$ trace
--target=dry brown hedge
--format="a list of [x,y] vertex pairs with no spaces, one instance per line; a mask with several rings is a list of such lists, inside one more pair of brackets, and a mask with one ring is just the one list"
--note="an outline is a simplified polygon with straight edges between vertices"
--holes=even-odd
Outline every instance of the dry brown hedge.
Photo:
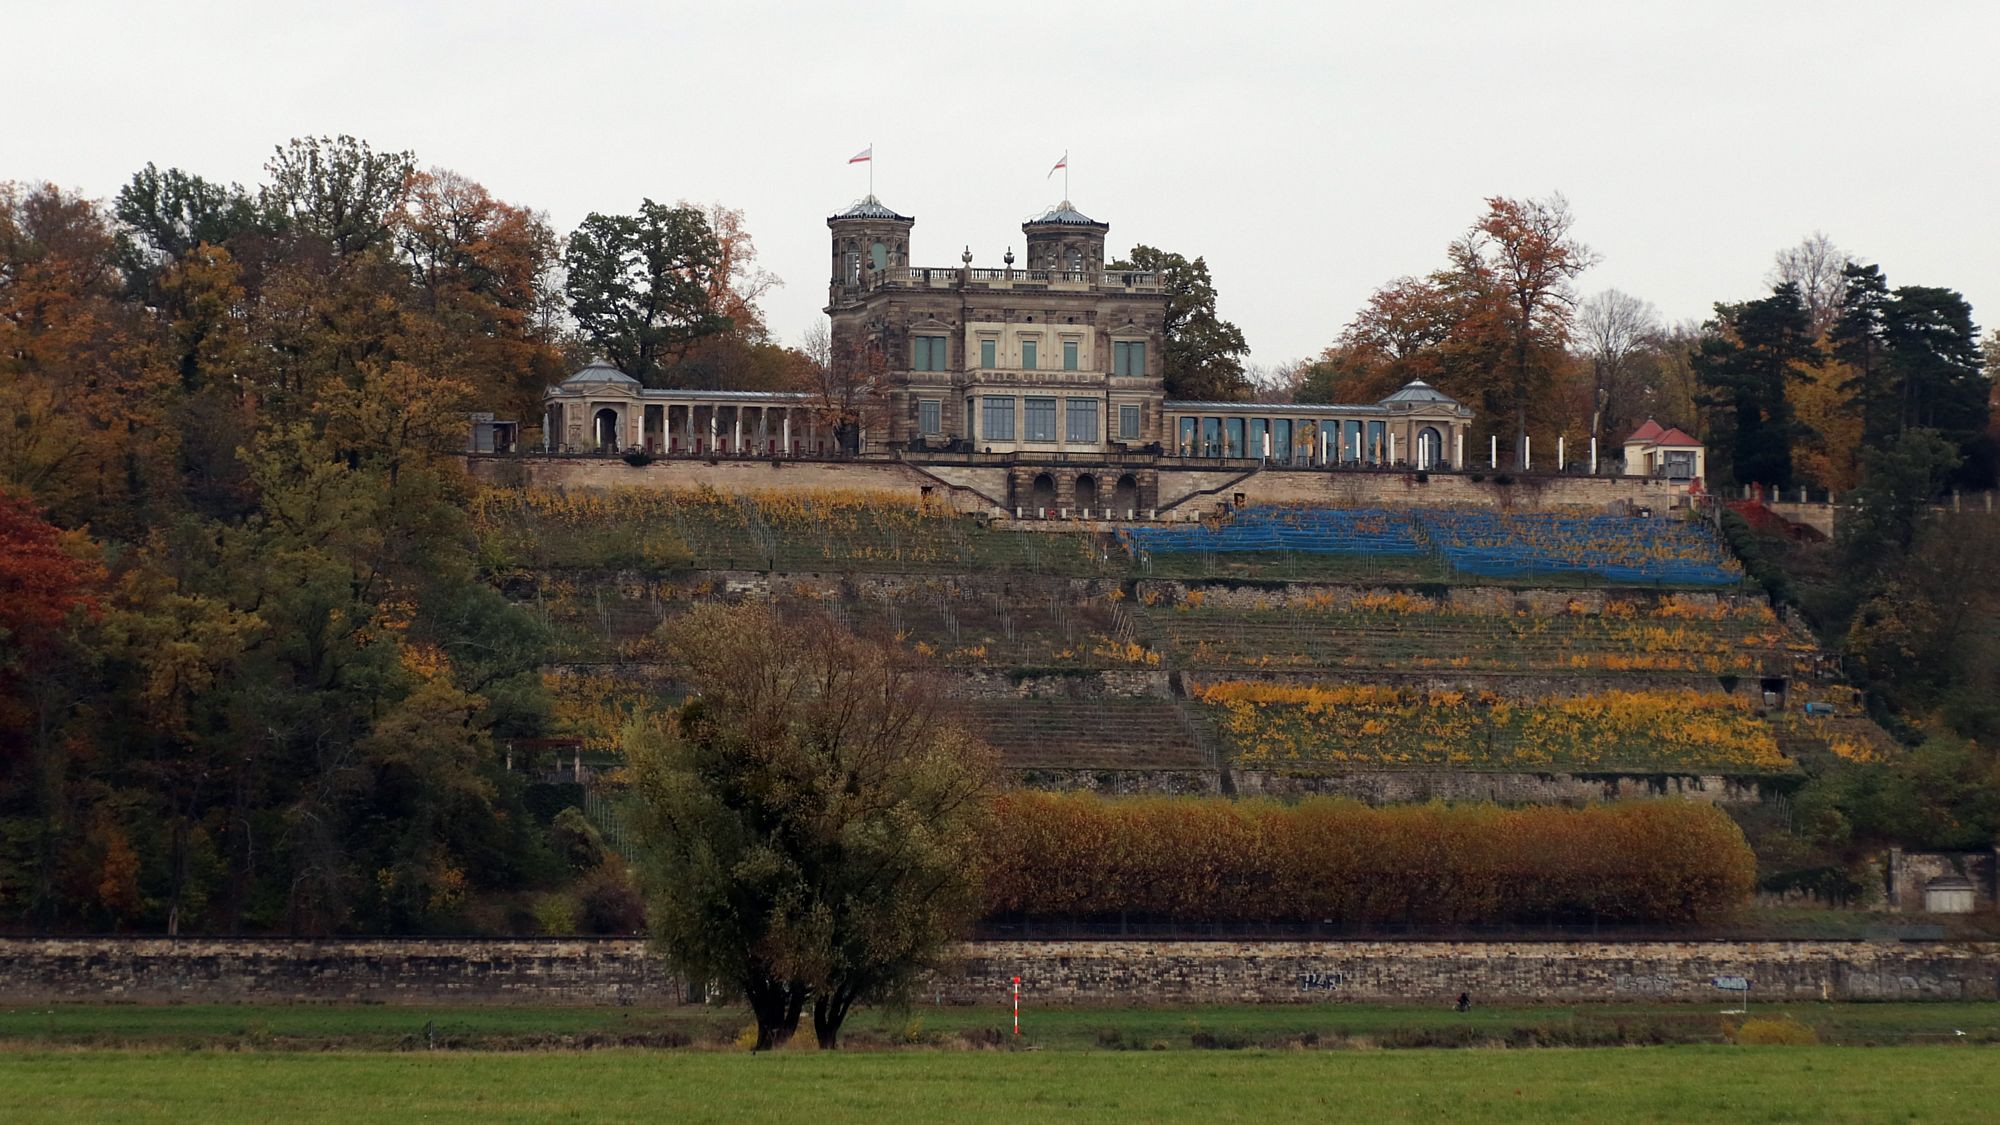
[[1663,800],[1581,808],[1425,805],[1372,808],[1346,800],[1310,799],[1294,805],[1212,798],[1104,798],[1021,790],[1000,797],[986,879],[988,915],[1057,918],[1145,917],[1196,922],[1324,922],[1353,925],[1399,924],[1454,925],[1592,918],[1612,922],[1689,924],[1723,915],[1748,899],[1754,884],[1755,860],[1737,825],[1713,807]]

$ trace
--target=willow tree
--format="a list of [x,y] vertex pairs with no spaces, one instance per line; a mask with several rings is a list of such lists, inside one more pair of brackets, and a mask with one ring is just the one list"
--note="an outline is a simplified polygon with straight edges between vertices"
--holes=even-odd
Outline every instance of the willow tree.
[[789,1040],[809,1005],[819,1046],[831,1049],[853,1004],[897,1001],[942,960],[980,910],[979,857],[993,774],[989,754],[942,716],[933,684],[897,650],[861,640],[819,615],[785,619],[762,605],[705,605],[668,627],[666,638],[676,678],[689,688],[688,701],[659,721],[637,723],[627,734],[655,938],[671,964],[694,980],[714,981],[753,1009],[761,1050]]

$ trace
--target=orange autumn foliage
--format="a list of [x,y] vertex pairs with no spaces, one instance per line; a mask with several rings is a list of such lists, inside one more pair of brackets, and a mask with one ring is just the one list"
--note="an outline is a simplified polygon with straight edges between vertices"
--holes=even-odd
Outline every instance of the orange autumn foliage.
[[1714,807],[1669,800],[1582,808],[1425,805],[1372,808],[1349,801],[1313,798],[1292,806],[1211,798],[1101,798],[1094,795],[1017,791],[1000,796],[986,878],[988,914],[1076,918],[1137,917],[1194,922],[1471,925],[1558,917],[1675,925],[1715,920],[1744,903],[1753,889],[1756,863],[1741,831]]

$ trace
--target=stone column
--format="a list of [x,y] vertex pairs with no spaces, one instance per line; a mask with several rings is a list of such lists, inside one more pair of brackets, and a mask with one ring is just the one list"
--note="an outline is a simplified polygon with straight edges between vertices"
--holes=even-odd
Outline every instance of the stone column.
[[732,409],[732,437],[730,453],[735,456],[740,456],[742,452],[742,406],[738,405]]
[[694,418],[695,408],[691,401],[684,405],[684,439],[683,452],[691,454],[694,450],[695,440],[695,422]]
[[791,408],[787,407],[782,409],[781,416],[781,443],[782,455],[788,457],[793,455],[791,436]]

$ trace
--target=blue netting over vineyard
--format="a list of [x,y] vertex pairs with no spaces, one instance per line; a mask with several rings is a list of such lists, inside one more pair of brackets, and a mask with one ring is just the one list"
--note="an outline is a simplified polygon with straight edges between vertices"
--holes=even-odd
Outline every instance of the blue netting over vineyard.
[[1404,510],[1255,507],[1213,525],[1131,529],[1120,536],[1134,554],[1294,552],[1362,556],[1438,556],[1460,575],[1495,578],[1571,575],[1610,582],[1725,586],[1741,582],[1742,572],[1706,526],[1675,519],[1547,513],[1505,513],[1483,510],[1429,509]]
[[1419,538],[1410,512],[1372,509],[1326,509],[1283,507],[1255,507],[1242,510],[1222,524],[1130,529],[1121,536],[1135,553],[1250,552],[1289,551],[1328,554],[1425,556],[1430,548]]

